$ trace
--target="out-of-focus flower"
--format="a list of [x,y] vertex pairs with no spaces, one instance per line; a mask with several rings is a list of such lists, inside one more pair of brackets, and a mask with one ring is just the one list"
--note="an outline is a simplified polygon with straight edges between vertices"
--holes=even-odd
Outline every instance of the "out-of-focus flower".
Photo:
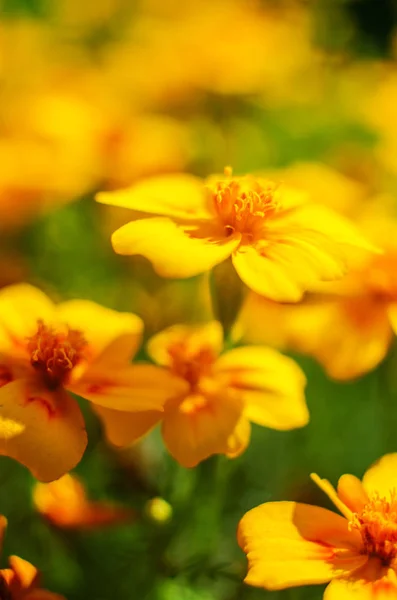
[[324,600],[360,600],[397,598],[397,566],[396,562],[397,546],[396,517],[397,505],[396,488],[397,454],[387,454],[366,471],[362,481],[352,475],[344,475],[339,479],[337,492],[328,481],[312,475],[313,479],[332,501],[344,517],[322,508],[293,502],[268,502],[251,510],[241,519],[238,530],[238,542],[248,558],[248,572],[245,581],[250,585],[271,590],[276,590],[303,585],[329,583],[324,594]]
[[[40,583],[40,576],[36,568],[30,563],[16,556],[9,557],[9,568],[0,570],[0,597],[5,600],[66,600],[63,596],[50,592],[41,588]],[[0,548],[2,544],[7,522],[4,517],[0,517]]]
[[290,189],[283,190],[273,182],[252,176],[232,177],[231,170],[226,168],[225,178],[211,177],[206,182],[189,175],[165,176],[146,180],[128,189],[117,192],[99,194],[96,199],[102,203],[136,210],[161,216],[140,219],[120,227],[112,236],[113,247],[117,253],[126,255],[141,254],[151,261],[157,273],[166,277],[190,277],[206,271],[230,257],[239,276],[246,285],[258,293],[277,301],[298,301],[305,291],[321,281],[341,278],[346,271],[349,254],[358,248],[372,249],[350,223],[325,207],[308,202],[305,196]]
[[173,511],[171,505],[167,501],[160,497],[155,497],[150,500],[146,503],[145,508],[146,512],[150,519],[156,522],[161,524],[169,522],[171,520]]
[[345,380],[360,376],[377,366],[386,355],[397,330],[397,266],[396,223],[391,215],[380,215],[381,207],[379,198],[361,221],[363,229],[374,242],[384,249],[384,254],[370,256],[367,260],[358,262],[344,279],[334,284],[327,284],[315,294],[311,294],[302,303],[295,305],[278,304],[252,293],[247,296],[234,326],[233,337],[251,343],[265,343],[284,349],[293,349],[313,356],[322,364],[329,376],[339,380]]
[[213,454],[225,454],[231,457],[241,454],[249,443],[250,433],[250,422],[280,430],[288,430],[306,425],[309,418],[304,396],[305,377],[294,361],[269,348],[239,347],[220,355],[223,345],[223,334],[221,324],[215,321],[198,326],[175,325],[154,336],[148,343],[148,351],[153,360],[164,367],[186,385],[185,393],[169,397],[164,407],[164,413],[149,411],[134,416],[97,405],[94,409],[104,422],[106,434],[110,442],[116,445],[123,445],[134,442],[161,422],[164,442],[171,455],[183,466],[192,467]]
[[134,518],[135,514],[131,509],[116,506],[108,502],[102,501],[95,502],[88,499],[84,485],[75,475],[67,474],[57,480],[48,484],[42,483],[36,483],[33,490],[33,500],[37,511],[55,526],[70,529],[90,529],[125,522]]
[[11,457],[25,465],[39,480],[50,481],[58,478],[71,469],[80,461],[87,443],[84,420],[77,402],[68,394],[67,390],[83,397],[94,403],[117,410],[128,411],[153,409],[161,411],[166,398],[181,389],[181,383],[165,369],[148,365],[131,365],[130,360],[139,346],[143,325],[141,320],[133,314],[119,313],[86,300],[72,300],[56,305],[41,291],[27,284],[9,286],[0,291],[0,454]]

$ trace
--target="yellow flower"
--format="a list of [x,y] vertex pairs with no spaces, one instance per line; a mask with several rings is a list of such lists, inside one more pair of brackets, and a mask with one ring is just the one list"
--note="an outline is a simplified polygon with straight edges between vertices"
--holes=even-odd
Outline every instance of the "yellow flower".
[[[63,596],[45,590],[40,587],[40,575],[35,567],[30,563],[16,556],[9,557],[9,568],[0,570],[0,597],[5,600],[66,600]],[[5,531],[7,524],[7,520],[1,516],[0,519],[0,549],[2,545]]]
[[339,479],[337,492],[328,481],[312,475],[313,479],[329,497],[344,517],[322,508],[293,502],[269,502],[250,510],[241,520],[238,530],[238,542],[248,558],[248,572],[245,581],[250,585],[271,590],[277,590],[296,586],[331,582],[324,592],[324,600],[385,600],[397,597],[397,479],[397,454],[387,454],[366,472],[362,482],[354,475],[344,475]]
[[172,456],[185,467],[192,467],[213,454],[225,454],[230,457],[237,456],[244,451],[249,442],[250,432],[250,422],[280,430],[288,430],[306,425],[309,417],[304,395],[305,377],[295,362],[273,350],[266,348],[239,347],[220,354],[223,347],[223,334],[221,324],[214,321],[207,324],[198,326],[175,325],[154,336],[148,343],[148,352],[155,362],[165,367],[185,385],[185,393],[170,396],[164,406],[164,413],[149,411],[133,415],[97,405],[94,410],[103,419],[108,440],[115,445],[124,445],[139,439],[161,421],[164,444]]
[[135,515],[134,510],[116,506],[106,501],[96,502],[88,500],[84,485],[75,475],[67,474],[52,483],[36,483],[33,490],[33,500],[37,511],[47,519],[52,524],[61,528],[74,529],[85,529],[98,528],[123,522],[133,519]]
[[121,313],[105,308],[87,300],[72,300],[56,305],[41,291],[27,284],[20,284],[0,290],[0,454],[11,457],[25,465],[41,481],[55,480],[74,467],[83,455],[87,441],[83,417],[77,402],[66,391],[72,392],[102,406],[111,406],[114,410],[131,411],[152,409],[161,411],[165,400],[172,391],[176,392],[181,389],[180,383],[164,369],[150,365],[130,365],[130,360],[140,344],[143,322],[133,314]]
[[124,191],[98,194],[97,200],[102,203],[160,215],[131,222],[118,229],[111,238],[116,253],[130,255],[141,254],[150,260],[158,274],[167,277],[190,277],[206,271],[230,257],[239,276],[246,285],[258,293],[277,301],[298,301],[306,290],[322,280],[336,280],[344,275],[352,247],[371,248],[349,223],[326,208],[307,202],[305,196],[290,189],[283,190],[273,182],[249,176],[233,178],[229,168],[223,178],[212,177],[205,182],[188,175],[164,176],[146,180]]

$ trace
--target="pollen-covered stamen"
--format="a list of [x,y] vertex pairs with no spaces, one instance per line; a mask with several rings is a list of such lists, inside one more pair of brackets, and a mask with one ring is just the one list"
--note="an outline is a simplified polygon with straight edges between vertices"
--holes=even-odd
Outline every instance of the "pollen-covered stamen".
[[30,355],[31,366],[41,374],[47,387],[52,389],[57,387],[66,381],[72,370],[82,359],[87,343],[81,332],[65,327],[64,331],[58,331],[39,320],[37,332],[32,337],[28,338],[27,349]]
[[213,352],[210,348],[203,348],[194,354],[193,355],[189,354],[185,344],[183,343],[178,343],[168,347],[168,352],[171,359],[171,368],[174,373],[187,381],[190,385],[192,390],[196,389],[201,378],[210,375],[212,368],[212,366],[216,358]]
[[218,182],[211,189],[213,202],[217,213],[223,225],[227,237],[235,233],[239,233],[252,239],[261,231],[267,220],[279,207],[279,203],[276,197],[277,186],[271,182],[260,182],[253,179],[242,178]]
[[385,566],[390,566],[397,556],[397,493],[392,489],[389,500],[381,496],[377,493],[373,495],[362,511],[354,514],[349,524],[350,530],[358,530],[361,534],[363,545],[363,552],[369,555],[379,558]]

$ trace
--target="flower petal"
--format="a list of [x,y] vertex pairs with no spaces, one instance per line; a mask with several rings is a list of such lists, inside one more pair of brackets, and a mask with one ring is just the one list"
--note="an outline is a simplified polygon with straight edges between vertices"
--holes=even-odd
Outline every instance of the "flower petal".
[[397,489],[397,453],[391,453],[385,455],[373,464],[366,472],[362,480],[363,486],[368,495],[378,492],[381,497],[388,497],[392,489]]
[[238,422],[234,430],[228,439],[227,444],[228,448],[226,454],[230,458],[235,458],[241,455],[245,451],[249,444],[251,435],[251,425],[248,419],[243,415]]
[[229,387],[236,391],[245,403],[244,415],[251,421],[260,425],[280,430],[286,430],[307,425],[309,416],[304,394],[304,389],[306,382],[304,374],[295,362],[291,359],[270,348],[252,347],[240,347],[227,352],[219,358],[215,366],[216,377],[221,379],[224,385]]
[[95,413],[97,414],[104,426],[106,438],[112,444],[119,447],[127,446],[133,443],[151,431],[162,419],[165,413],[157,411],[145,411],[134,413],[115,410],[94,404],[92,407]]
[[368,496],[365,491],[362,482],[356,477],[350,474],[346,474],[341,476],[338,482],[337,493],[340,499],[343,503],[346,506],[353,512],[361,512],[368,501]]
[[96,200],[101,203],[136,210],[143,212],[172,217],[185,220],[192,219],[196,220],[210,218],[212,214],[203,183],[199,178],[186,174],[175,175],[171,174],[146,179],[135,184],[129,188],[113,192],[104,192],[97,194]]
[[348,529],[348,521],[342,517],[323,508],[290,502],[270,502],[259,506],[246,513],[240,522],[238,529],[238,541],[240,546],[247,555],[248,561],[248,573],[245,580],[248,584],[270,590],[275,590],[295,586],[327,582],[336,576],[352,570],[364,564],[367,560],[367,556],[360,555],[355,538]]
[[84,452],[87,442],[83,417],[77,403],[65,392],[60,390],[51,394],[46,390],[36,389],[23,381],[17,380],[0,388],[0,454],[15,459],[27,467],[38,480],[45,481],[51,481],[56,479],[73,468],[80,460]]
[[166,408],[162,426],[162,430],[164,442],[171,455],[182,465],[186,467],[193,467],[203,460],[214,454],[227,454],[230,448],[229,444],[230,436],[233,435],[242,413],[242,404],[240,400],[228,395],[226,391],[221,391],[217,394],[204,396],[199,394],[186,397],[182,403],[172,408]]
[[117,410],[131,412],[153,410],[162,410],[165,402],[170,398],[186,393],[187,383],[183,380],[173,375],[165,369],[156,366],[145,364],[130,365],[126,367],[115,369],[112,365],[107,370],[102,363],[90,366],[81,379],[69,387],[70,390],[97,405]]
[[366,565],[347,575],[333,580],[326,589],[324,595],[324,600],[395,600],[397,597],[397,584],[395,572],[390,568],[389,574],[387,568],[382,566],[379,560],[371,558]]
[[138,349],[141,342],[143,330],[143,322],[139,317],[131,313],[123,313],[104,307],[89,300],[71,300],[59,304],[56,308],[56,317],[59,321],[68,325],[73,329],[81,331],[89,346],[91,354],[91,360],[97,357],[111,345],[106,361],[116,364],[121,364],[130,361]]
[[42,291],[28,284],[16,284],[2,289],[0,292],[0,350],[5,353],[18,354],[23,353],[26,342],[26,338],[34,334],[37,329],[37,321],[41,319],[47,322],[53,321],[55,307],[51,300]]
[[159,217],[139,220],[126,224],[115,232],[112,237],[113,248],[118,254],[133,255],[142,255],[152,262],[154,270],[162,277],[185,278],[194,276],[209,270],[229,257],[239,243],[239,237],[231,237],[223,241],[221,237],[214,238],[210,237],[193,235],[194,230],[188,232],[170,219]]
[[151,338],[147,345],[147,351],[152,360],[163,366],[170,366],[172,362],[171,356],[169,350],[176,346],[182,347],[187,360],[194,357],[203,350],[210,350],[215,358],[219,355],[223,347],[223,329],[221,324],[217,321],[213,321],[200,325],[174,325],[162,331]]
[[37,568],[27,561],[17,556],[9,556],[9,564],[15,575],[18,585],[21,590],[27,590],[38,583],[39,575]]

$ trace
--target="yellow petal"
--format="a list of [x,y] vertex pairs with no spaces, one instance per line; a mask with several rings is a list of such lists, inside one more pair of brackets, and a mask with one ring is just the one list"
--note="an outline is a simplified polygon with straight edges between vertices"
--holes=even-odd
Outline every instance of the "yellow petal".
[[150,339],[147,345],[147,352],[154,362],[164,366],[171,366],[172,360],[169,351],[172,347],[179,346],[183,349],[183,353],[187,360],[194,358],[201,350],[210,350],[215,358],[219,355],[223,347],[223,329],[220,323],[216,321],[212,321],[202,325],[175,325],[168,328],[157,334]]
[[81,331],[89,346],[91,360],[97,357],[107,349],[108,355],[105,361],[117,364],[129,362],[139,348],[143,331],[143,321],[137,316],[130,313],[122,313],[102,306],[88,300],[71,300],[59,304],[56,308],[56,317],[59,322],[67,324],[73,329]]
[[242,416],[238,422],[234,430],[228,439],[227,444],[228,448],[226,454],[230,458],[235,458],[241,455],[245,451],[248,446],[250,441],[251,431],[251,427],[250,423],[246,417]]
[[388,497],[392,489],[397,489],[397,452],[385,455],[372,465],[365,473],[362,481],[364,489],[368,494],[372,494],[378,492],[381,497]]
[[171,455],[181,464],[186,467],[193,467],[203,460],[214,454],[227,454],[229,450],[229,441],[234,432],[242,413],[242,405],[239,399],[227,396],[227,392],[220,391],[219,394],[210,396],[194,395],[186,397],[180,405],[173,408],[167,408],[164,415],[162,430],[164,442]]
[[36,389],[19,380],[8,384],[0,388],[0,454],[11,457],[26,466],[36,478],[42,481],[51,481],[56,479],[73,468],[80,460],[84,452],[87,442],[84,421],[77,403],[65,391],[57,391],[52,394],[45,390]]
[[306,425],[309,419],[309,415],[305,399],[304,390],[306,382],[304,374],[295,362],[291,359],[270,348],[252,347],[240,347],[227,352],[219,358],[215,366],[216,377],[220,379],[224,385],[234,390],[244,401],[244,415],[251,421],[260,425],[280,430],[287,430]]
[[0,292],[0,350],[5,353],[18,354],[22,351],[26,343],[26,338],[33,335],[37,330],[37,321],[41,319],[46,322],[52,322],[53,320],[55,307],[51,300],[40,290],[28,284],[16,284],[2,289]]
[[117,410],[131,412],[153,410],[162,410],[165,402],[170,398],[186,393],[187,385],[185,381],[173,375],[165,369],[155,366],[146,364],[132,365],[122,368],[115,369],[111,364],[107,370],[102,363],[91,366],[79,381],[69,386],[70,390],[97,405]]
[[157,411],[145,411],[134,413],[115,410],[98,405],[93,404],[92,408],[98,416],[103,424],[107,440],[113,445],[121,447],[130,445],[145,435],[155,427],[162,419],[164,413]]
[[310,477],[318,486],[329,498],[345,517],[350,521],[353,515],[351,509],[344,503],[331,483],[327,479],[321,478],[315,473],[311,473]]
[[366,565],[347,575],[333,580],[326,589],[324,596],[324,600],[395,600],[397,597],[397,582],[395,572],[383,566],[379,560],[375,558],[371,558]]
[[214,238],[198,237],[194,231],[187,232],[183,227],[166,218],[158,218],[140,219],[126,224],[115,232],[112,237],[113,248],[118,254],[133,255],[142,255],[152,262],[154,270],[163,277],[184,278],[191,277],[209,270],[229,257],[239,243],[239,237],[228,238],[224,241],[219,237]]
[[192,219],[209,219],[212,215],[203,183],[199,178],[185,174],[165,175],[146,179],[135,184],[129,188],[113,192],[104,192],[97,194],[96,200],[101,203],[158,215],[162,215],[185,220]]
[[248,559],[248,573],[244,581],[251,585],[271,590],[303,585],[324,583],[339,575],[365,564],[367,556],[360,555],[355,538],[348,530],[348,521],[342,517],[322,508],[291,502],[270,502],[259,506],[246,513],[240,522],[238,529],[238,542]]
[[341,501],[353,512],[361,512],[368,501],[368,496],[365,491],[362,482],[356,477],[350,474],[346,474],[341,476],[338,482],[337,493]]
[[388,306],[387,311],[388,315],[394,333],[397,334],[397,303],[392,303]]

